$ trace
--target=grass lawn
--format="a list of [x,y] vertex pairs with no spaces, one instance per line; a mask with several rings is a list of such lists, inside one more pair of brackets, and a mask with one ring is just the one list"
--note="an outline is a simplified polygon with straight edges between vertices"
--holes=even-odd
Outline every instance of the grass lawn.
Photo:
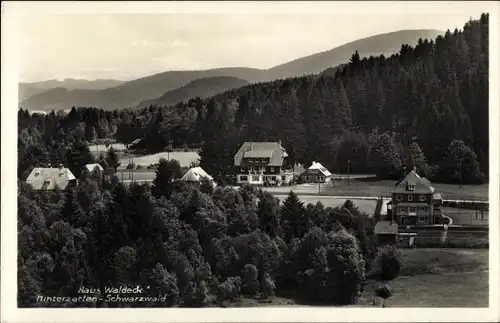
[[[391,307],[488,307],[489,289],[489,278],[488,267],[489,251],[485,249],[401,249],[403,260],[403,267],[400,277],[389,283],[393,296],[386,301],[386,306]],[[243,299],[230,305],[236,307],[271,306],[284,306],[303,307],[309,305],[296,305],[294,300],[282,297],[275,297],[271,302]],[[380,283],[370,280],[365,287],[365,292],[358,300],[357,304],[347,307],[373,307],[374,291]],[[376,306],[381,307],[380,299],[376,299]]]
[[[393,296],[386,301],[386,307],[488,307],[489,299],[489,272],[480,272],[477,273],[426,274],[410,277],[399,277],[389,284]],[[360,298],[355,306],[373,306],[374,290],[378,285],[374,282],[366,286],[366,293]],[[377,299],[376,306],[381,306]]]
[[[390,195],[390,191],[394,186],[396,182],[387,180],[379,181],[361,181],[357,180],[351,181],[350,185],[348,185],[346,180],[341,181],[335,181],[333,186],[328,186],[323,189],[322,188],[323,194],[333,195],[362,196],[386,196]],[[442,194],[443,199],[461,199],[484,200],[488,200],[489,188],[489,184],[477,185],[465,185],[461,187],[457,185],[433,183],[436,192],[438,192]]]
[[488,225],[489,223],[488,218],[489,220],[489,211],[483,211],[483,219],[481,216],[481,211],[472,210],[464,209],[449,207],[441,207],[443,214],[453,219],[453,224],[468,225]]
[[[142,165],[144,168],[152,164],[155,164],[159,162],[160,158],[169,159],[171,160],[174,159],[180,162],[181,167],[189,167],[192,162],[199,162],[200,155],[196,152],[163,152],[155,154],[140,156],[133,157],[133,162],[137,165]],[[121,159],[122,166],[126,167],[129,162],[129,158],[130,157],[126,156]]]

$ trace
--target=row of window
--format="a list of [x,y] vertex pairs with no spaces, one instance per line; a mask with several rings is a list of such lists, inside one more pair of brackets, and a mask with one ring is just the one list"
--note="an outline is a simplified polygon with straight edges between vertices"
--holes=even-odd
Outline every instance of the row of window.
[[[253,182],[259,181],[261,180],[260,176],[256,175],[252,175],[251,178]],[[248,181],[248,176],[246,175],[241,175],[240,177],[240,181]],[[274,181],[278,180],[277,179],[277,177],[275,176],[271,176],[271,180]],[[286,180],[286,176],[281,176],[281,180],[284,181]]]
[[[416,212],[417,208],[417,207],[399,207],[398,209],[398,213],[405,213],[409,211],[410,212]],[[420,206],[422,207],[418,207],[418,211],[425,212],[429,211],[429,208],[424,206]]]
[[[417,221],[423,223],[427,223],[428,219],[428,217],[426,216],[418,216]],[[402,216],[401,219],[401,224],[403,225],[407,224],[406,217]]]
[[[420,201],[426,201],[426,196],[424,195],[420,195],[419,198]],[[402,195],[398,195],[397,197],[396,195],[396,199],[397,201],[401,201],[403,200],[403,196]],[[407,200],[409,201],[413,201],[413,195],[407,195]]]
[[265,163],[269,162],[269,158],[248,158],[248,162],[251,163]]
[[[249,171],[261,171],[261,167],[257,166],[255,167],[249,168]],[[276,171],[275,170],[275,168],[273,167],[269,167],[269,171],[272,172]],[[241,167],[243,168],[240,168],[240,172],[244,173],[245,172],[245,168]]]

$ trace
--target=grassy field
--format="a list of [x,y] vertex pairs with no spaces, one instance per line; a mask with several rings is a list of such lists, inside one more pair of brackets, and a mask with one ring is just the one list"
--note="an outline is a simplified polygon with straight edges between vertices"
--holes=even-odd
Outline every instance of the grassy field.
[[[344,198],[334,198],[326,196],[319,196],[297,195],[300,199],[305,205],[309,204],[315,204],[320,201],[325,207],[332,207],[341,206],[347,200]],[[362,211],[366,213],[371,216],[374,212],[376,204],[375,200],[352,199],[355,205]],[[278,199],[279,197],[281,204],[287,197],[287,195],[275,195]]]
[[105,147],[107,146],[102,144],[98,145],[89,145],[89,149],[93,154],[98,156],[101,152],[104,153],[106,153],[109,149],[109,148],[113,147],[116,151],[120,152],[126,150],[126,146],[124,144],[118,143],[113,143],[109,147]]
[[[489,287],[488,258],[488,250],[482,249],[475,250],[467,249],[401,249],[403,260],[403,267],[400,277],[389,283],[392,293],[392,297],[386,301],[386,306],[391,307],[488,307]],[[271,302],[245,299],[234,302],[231,306],[239,307],[260,306],[284,306],[303,307],[311,305],[299,305],[292,299],[281,297],[275,297]],[[374,291],[379,283],[375,281],[369,281],[365,287],[365,292],[358,300],[357,304],[347,307],[372,307],[375,299],[375,306],[381,307],[381,300],[374,297]]]
[[[370,196],[374,197],[381,196],[389,196],[391,190],[397,182],[385,180],[380,181],[350,180],[349,185],[347,180],[337,180],[330,184],[323,185],[313,184],[305,184],[288,187],[273,187],[264,189],[274,194],[287,194],[291,189],[298,194],[316,195],[345,196]],[[432,184],[436,191],[442,194],[443,199],[478,200],[488,200],[489,188],[489,184],[477,185],[465,185],[461,187],[458,185],[436,183]]]
[[489,211],[483,211],[483,219],[481,216],[481,211],[479,211],[464,209],[448,207],[442,207],[441,209],[444,214],[449,217],[453,219],[453,224],[468,225],[489,225]]
[[[152,164],[158,163],[161,158],[173,160],[172,159],[179,161],[181,167],[189,167],[192,162],[199,162],[200,155],[196,152],[162,152],[160,153],[143,156],[136,156],[132,158],[133,162],[137,165],[142,165],[140,166],[146,167]],[[122,165],[120,166],[126,167],[129,162],[129,156],[125,156],[120,159]]]
[[[335,181],[333,185],[325,187],[322,194],[335,195],[354,195],[377,196],[386,196],[390,195],[390,191],[394,186],[396,182],[387,180],[377,181],[361,181],[357,180],[351,181],[350,185],[348,185],[346,180],[341,181]],[[469,199],[474,200],[488,200],[489,188],[489,184],[477,185],[465,185],[461,187],[457,185],[433,183],[436,192],[438,192],[442,194],[443,199],[461,199],[465,200]]]

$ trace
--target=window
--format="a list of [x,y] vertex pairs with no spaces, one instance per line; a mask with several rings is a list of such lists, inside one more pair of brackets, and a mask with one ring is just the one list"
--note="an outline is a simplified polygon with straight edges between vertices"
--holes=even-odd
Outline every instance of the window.
[[270,167],[269,170],[270,168],[270,172],[274,172],[274,170],[275,172],[274,167]]
[[260,181],[260,176],[252,176],[252,181]]
[[412,195],[408,195],[408,201],[413,201],[413,196]]
[[248,176],[240,176],[240,181],[248,181]]
[[427,218],[426,216],[419,216],[419,222],[426,222]]
[[272,176],[271,179],[273,181],[277,180],[276,179],[276,176]]
[[414,185],[408,185],[408,190],[410,191],[414,191],[415,187]]
[[286,176],[281,176],[282,181],[285,181],[286,180]]
[[398,210],[398,212],[405,213],[407,212],[407,208],[405,207],[400,207]]
[[425,212],[426,210],[427,212],[427,208],[425,207],[419,207],[419,211]]
[[309,181],[309,176],[305,176],[305,180],[308,181]]
[[398,201],[402,201],[402,196],[398,195],[397,197],[396,195],[396,200]]
[[425,201],[426,199],[425,195],[420,195],[419,199],[421,200],[419,201]]
[[241,172],[245,172],[245,168],[243,166],[240,170]]
[[416,212],[416,207],[410,207],[409,210],[411,212]]

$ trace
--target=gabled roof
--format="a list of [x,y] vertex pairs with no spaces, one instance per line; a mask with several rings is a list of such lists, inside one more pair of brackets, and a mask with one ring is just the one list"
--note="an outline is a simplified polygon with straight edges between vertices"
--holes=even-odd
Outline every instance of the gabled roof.
[[[434,189],[431,185],[429,181],[425,178],[420,177],[414,170],[410,171],[403,180],[399,181],[391,191],[391,193],[410,193],[408,192],[419,194],[430,194],[434,193]],[[408,190],[408,185],[414,185],[415,189],[411,191]]]
[[270,158],[270,163],[269,161],[268,166],[282,166],[284,158],[288,156],[286,152],[279,142],[245,142],[240,148],[234,157],[234,166],[241,166],[244,158]]
[[204,171],[201,167],[196,167],[189,169],[186,173],[181,179],[181,181],[185,181],[194,182],[200,181],[202,177],[206,177],[211,180],[213,180],[212,176],[211,176]]
[[312,164],[306,171],[307,173],[307,170],[318,170],[326,177],[328,177],[332,175],[321,163],[313,161]]
[[387,221],[378,221],[375,226],[374,231],[375,234],[398,234],[398,226],[395,222]]
[[39,190],[43,189],[50,190],[54,189],[57,185],[60,189],[65,189],[69,183],[69,181],[75,180],[76,178],[68,168],[60,167],[62,168],[35,168],[26,179],[26,182],[34,188],[34,189]]
[[84,166],[89,172],[93,172],[96,168],[100,171],[103,171],[104,170],[102,166],[99,164],[95,163],[93,164],[87,164]]

